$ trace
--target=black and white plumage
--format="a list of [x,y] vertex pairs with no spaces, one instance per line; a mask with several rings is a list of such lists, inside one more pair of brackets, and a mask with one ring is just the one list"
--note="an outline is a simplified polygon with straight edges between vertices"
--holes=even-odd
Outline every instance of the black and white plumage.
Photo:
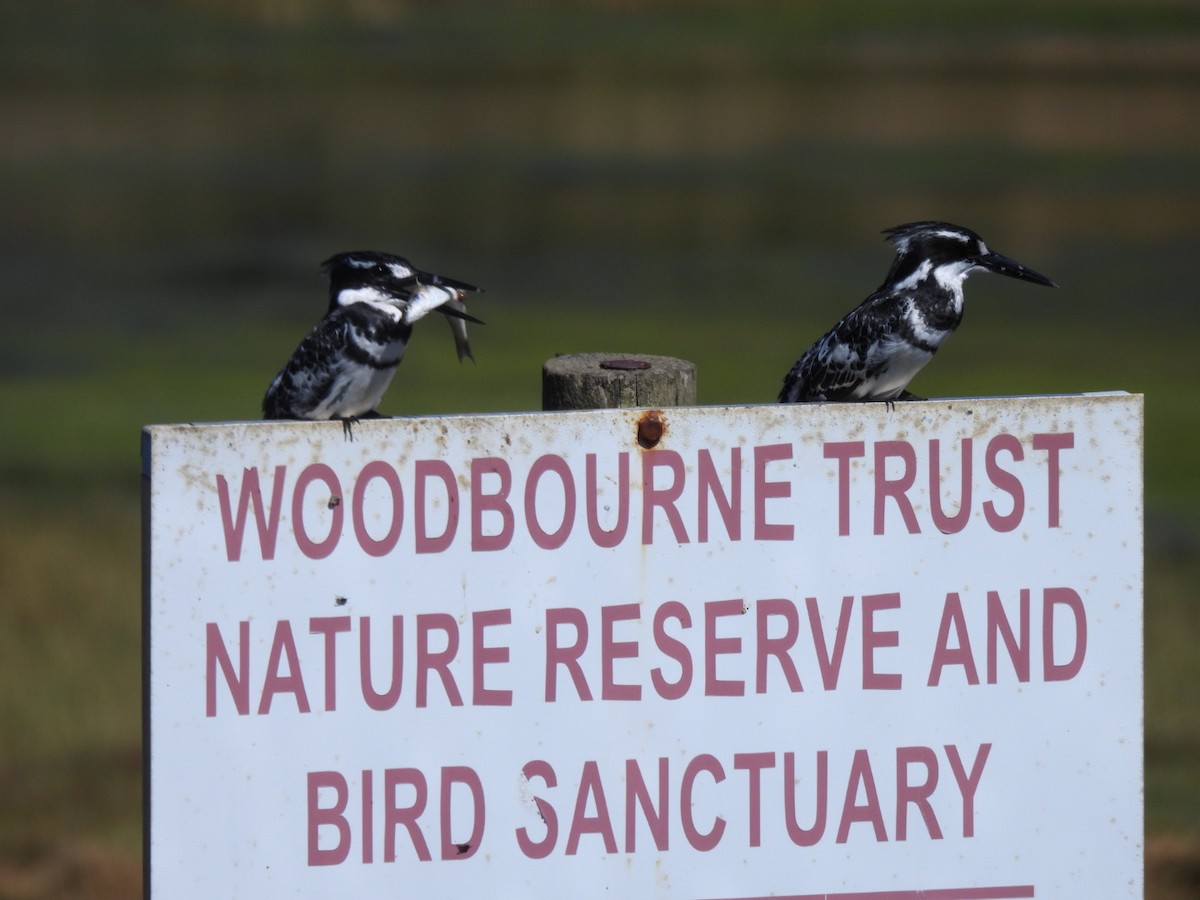
[[307,335],[268,388],[262,406],[265,419],[342,420],[348,436],[351,423],[358,418],[378,416],[376,410],[406,350],[414,322],[433,310],[447,316],[460,360],[472,356],[466,333],[466,321],[480,322],[465,312],[464,297],[480,290],[470,284],[419,270],[403,257],[375,251],[357,251],[335,255],[322,264],[331,284],[328,313]]
[[959,325],[963,314],[963,282],[974,271],[985,270],[1053,287],[1053,281],[1009,258],[989,250],[979,235],[969,229],[943,222],[922,221],[884,230],[897,253],[884,284],[803,353],[784,379],[779,402],[840,401],[886,401],[918,399],[906,390],[910,381]]

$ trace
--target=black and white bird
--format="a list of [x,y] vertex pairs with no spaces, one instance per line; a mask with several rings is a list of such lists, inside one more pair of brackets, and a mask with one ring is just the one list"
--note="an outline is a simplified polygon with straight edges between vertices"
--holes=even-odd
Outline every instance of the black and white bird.
[[942,222],[922,221],[884,230],[897,252],[884,284],[801,355],[784,379],[779,402],[840,401],[887,401],[920,399],[906,390],[911,380],[958,327],[963,315],[963,282],[974,271],[985,270],[1048,286],[1056,286],[1050,279],[1009,258],[990,250],[977,233],[963,227]]
[[415,322],[433,310],[446,316],[453,334],[459,359],[473,358],[467,337],[466,321],[482,323],[465,312],[464,297],[479,290],[474,285],[419,270],[403,257],[376,251],[357,251],[335,255],[321,264],[330,281],[330,300],[327,314],[307,335],[268,388],[262,404],[264,419],[342,420],[347,437],[352,437],[351,425],[358,418],[379,416],[376,410],[403,357]]

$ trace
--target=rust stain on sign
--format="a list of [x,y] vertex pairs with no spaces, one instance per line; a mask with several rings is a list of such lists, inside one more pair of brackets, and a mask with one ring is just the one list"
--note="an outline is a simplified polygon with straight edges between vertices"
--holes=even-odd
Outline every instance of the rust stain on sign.
[[652,449],[660,442],[666,431],[666,421],[661,410],[648,410],[638,418],[636,434],[638,445],[644,449]]

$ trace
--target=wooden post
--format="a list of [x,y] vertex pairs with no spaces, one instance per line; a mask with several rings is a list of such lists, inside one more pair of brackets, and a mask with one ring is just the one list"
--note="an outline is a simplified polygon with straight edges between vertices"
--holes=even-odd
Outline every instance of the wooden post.
[[543,410],[551,410],[686,406],[696,404],[696,379],[695,364],[689,361],[665,356],[611,353],[587,353],[557,356],[545,362],[543,369]]

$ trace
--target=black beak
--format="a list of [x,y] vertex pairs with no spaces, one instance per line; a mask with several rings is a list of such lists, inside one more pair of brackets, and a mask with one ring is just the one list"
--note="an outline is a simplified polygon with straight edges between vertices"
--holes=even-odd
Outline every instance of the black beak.
[[977,259],[978,265],[992,272],[1047,286],[1057,287],[1055,282],[1035,271],[1007,257],[997,253],[990,252]]
[[466,321],[482,325],[485,324],[483,321],[467,313],[442,305],[435,310],[449,317],[462,319]]
[[483,289],[465,282],[432,273],[417,270],[416,275],[418,283],[426,285],[447,287],[469,292],[478,293],[482,293]]

